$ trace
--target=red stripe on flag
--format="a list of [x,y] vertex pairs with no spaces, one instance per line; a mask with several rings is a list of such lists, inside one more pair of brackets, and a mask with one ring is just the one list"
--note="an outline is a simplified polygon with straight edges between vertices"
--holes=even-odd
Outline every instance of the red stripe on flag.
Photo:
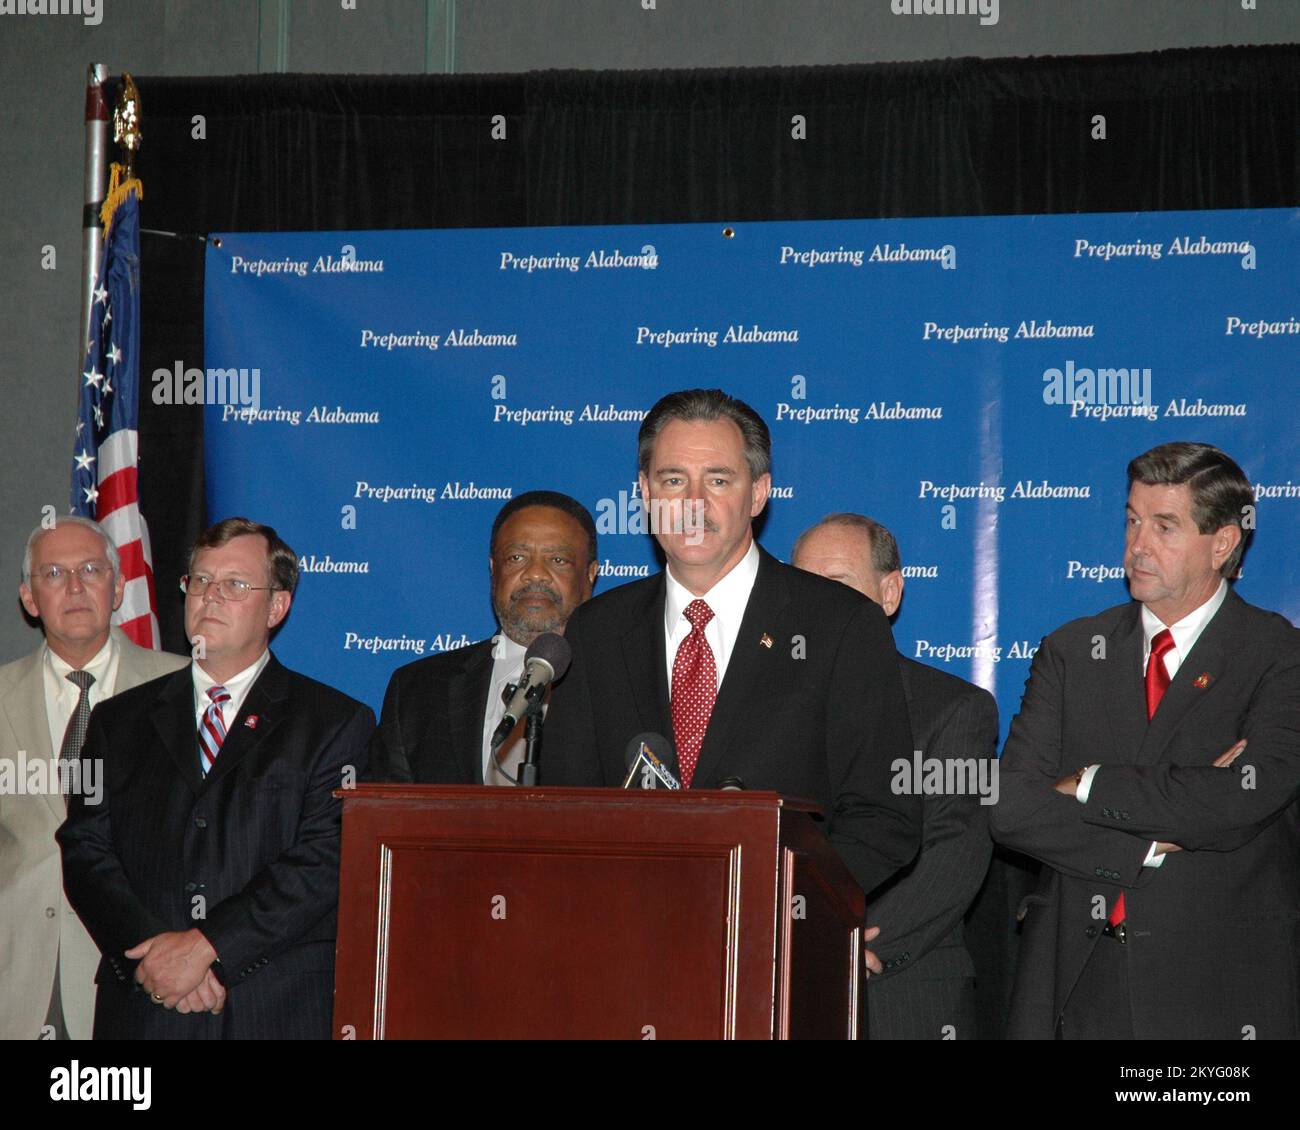
[[152,614],[148,613],[123,622],[119,626],[129,639],[141,647],[152,649],[154,646],[151,620]]
[[121,576],[128,581],[145,576],[149,578],[150,607],[154,607],[153,591],[151,570],[144,556],[142,540],[138,539],[117,547],[121,561]]
[[136,466],[128,466],[98,481],[99,494],[96,506],[96,516],[98,521],[102,522],[117,509],[138,502],[138,474]]

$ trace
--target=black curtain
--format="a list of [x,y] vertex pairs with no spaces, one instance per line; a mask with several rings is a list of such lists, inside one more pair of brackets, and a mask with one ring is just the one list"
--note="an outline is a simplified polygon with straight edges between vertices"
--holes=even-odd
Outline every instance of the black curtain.
[[[508,228],[512,226],[838,218],[1286,207],[1300,203],[1300,47],[1214,48],[1080,59],[979,59],[819,68],[358,77],[354,75],[241,75],[229,78],[140,78],[146,139],[139,158],[144,222],[142,245],[144,389],[156,368],[203,367],[203,238],[208,231],[406,228]],[[142,401],[142,503],[151,523],[164,646],[187,651],[175,591],[186,547],[205,522],[201,412]],[[1095,116],[1105,117],[1105,140],[1093,139]],[[505,138],[492,135],[497,115]]]
[[[1300,204],[1300,46],[1184,50],[1129,56],[944,61],[866,66],[651,72],[544,72],[499,76],[243,76],[219,78],[140,78],[146,140],[140,155],[145,229],[142,246],[144,388],[156,368],[203,367],[203,234],[215,231],[521,226],[1277,207]],[[204,523],[201,413],[142,400],[141,501],[151,522],[164,646],[187,651],[175,590],[187,546]],[[1093,139],[1097,115],[1104,117],[1105,140]],[[794,116],[802,116],[804,139],[795,139]],[[498,114],[506,136],[492,136]]]
[[[215,231],[525,226],[1282,207],[1300,204],[1300,46],[1173,51],[1133,56],[946,61],[854,67],[656,72],[545,72],[522,75],[427,77],[273,76],[192,79],[140,78],[146,137],[138,166],[145,185],[144,227],[142,246],[143,374],[175,364],[203,368],[203,237]],[[165,647],[187,651],[175,589],[186,547],[204,523],[201,411],[154,405],[142,400],[142,502],[151,523]],[[981,1035],[998,1035],[1006,1012],[1016,944],[1007,924],[1033,876],[1025,861],[1004,856],[995,865],[967,931],[971,950],[979,956]],[[805,139],[794,138],[794,115],[802,116]],[[1098,115],[1104,117],[1105,141],[1093,138]],[[504,122],[505,138],[492,136],[495,115]]]

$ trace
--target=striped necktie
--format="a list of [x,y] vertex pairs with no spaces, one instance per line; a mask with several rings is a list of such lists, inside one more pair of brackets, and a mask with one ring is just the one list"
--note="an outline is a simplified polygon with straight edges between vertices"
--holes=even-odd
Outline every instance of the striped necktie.
[[199,736],[201,771],[205,777],[210,771],[219,753],[226,736],[226,731],[221,704],[230,701],[231,696],[224,686],[214,685],[206,691],[212,703],[205,710],[199,729]]

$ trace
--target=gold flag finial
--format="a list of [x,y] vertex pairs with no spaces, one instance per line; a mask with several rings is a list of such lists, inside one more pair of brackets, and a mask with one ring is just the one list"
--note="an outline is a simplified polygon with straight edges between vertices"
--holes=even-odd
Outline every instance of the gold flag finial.
[[116,210],[128,193],[133,192],[140,198],[144,197],[142,186],[135,176],[134,161],[143,139],[141,124],[142,104],[138,89],[131,75],[124,71],[122,87],[113,112],[113,139],[123,151],[123,162],[112,162],[107,192],[100,213],[102,226],[107,232]]
[[124,73],[122,87],[113,114],[113,139],[125,152],[125,161],[128,177],[133,175],[134,156],[139,149],[143,138],[141,126],[142,106],[138,89],[130,73]]

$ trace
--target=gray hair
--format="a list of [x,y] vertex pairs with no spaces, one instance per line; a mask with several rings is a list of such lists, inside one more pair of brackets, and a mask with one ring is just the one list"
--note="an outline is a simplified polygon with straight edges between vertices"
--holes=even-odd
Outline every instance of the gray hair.
[[105,529],[97,521],[77,515],[66,514],[56,516],[54,526],[38,525],[28,537],[22,562],[22,583],[30,585],[32,562],[35,543],[43,535],[60,526],[69,525],[79,525],[92,531],[102,539],[105,547],[105,554],[110,564],[115,581],[120,574],[120,557],[117,547]]
[[828,526],[846,527],[857,530],[865,535],[870,546],[872,570],[881,576],[901,570],[901,559],[895,537],[887,527],[864,515],[846,512],[830,514],[798,536],[792,549],[791,556],[792,562],[806,539],[818,529]]
[[736,425],[742,434],[744,453],[751,478],[755,480],[771,471],[771,441],[768,426],[752,407],[718,389],[692,389],[670,393],[656,402],[642,422],[638,435],[638,464],[640,472],[648,474],[652,450],[659,432],[673,419],[688,422],[712,422],[719,419],[728,419]]

